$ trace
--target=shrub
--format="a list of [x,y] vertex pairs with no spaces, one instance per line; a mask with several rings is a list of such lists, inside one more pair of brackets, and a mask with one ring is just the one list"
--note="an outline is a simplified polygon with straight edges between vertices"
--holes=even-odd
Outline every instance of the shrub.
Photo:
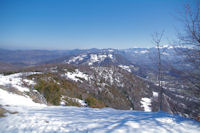
[[50,81],[40,80],[39,80],[35,86],[33,87],[37,90],[46,98],[47,102],[52,104],[55,105],[59,105],[60,103],[61,91],[59,86],[51,80]]
[[85,99],[85,100],[89,107],[96,108],[102,108],[106,106],[99,100],[91,96],[90,96]]
[[80,107],[82,105],[80,103],[75,100],[71,98],[66,97],[64,100],[66,101],[65,105],[68,106],[75,106]]

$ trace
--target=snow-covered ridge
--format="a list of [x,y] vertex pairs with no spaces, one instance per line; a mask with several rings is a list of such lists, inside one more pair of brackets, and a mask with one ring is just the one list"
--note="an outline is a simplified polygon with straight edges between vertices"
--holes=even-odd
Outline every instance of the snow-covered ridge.
[[[94,54],[82,54],[71,58],[67,61],[66,59],[64,62],[70,64],[79,64],[82,60],[86,60],[87,64],[89,65],[93,65],[95,63],[100,63],[106,59],[107,58],[113,59],[113,54],[111,53],[96,53],[98,54],[92,53]],[[114,51],[110,51],[108,52],[112,52]]]
[[[186,46],[176,45],[163,45],[159,47],[161,49],[168,49],[181,48],[192,49]],[[158,48],[157,46],[154,48]]]
[[92,65],[97,62],[99,63],[103,61],[107,58],[113,59],[113,55],[111,54],[90,54],[90,58],[88,62],[88,65]]
[[6,75],[0,74],[0,85],[5,86],[9,86],[14,88],[22,92],[27,91],[27,92],[30,91],[29,88],[25,87],[24,84],[30,85],[34,85],[35,83],[34,81],[27,79],[22,78],[22,76],[28,76],[34,74],[41,74],[41,72],[25,72],[23,73],[17,73],[9,75]]

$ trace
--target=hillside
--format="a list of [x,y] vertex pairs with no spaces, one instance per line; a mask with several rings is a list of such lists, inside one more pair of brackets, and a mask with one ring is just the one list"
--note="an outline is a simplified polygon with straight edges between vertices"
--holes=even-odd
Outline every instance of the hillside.
[[[130,110],[128,109],[147,111],[158,111],[160,97],[159,93],[160,89],[156,79],[157,72],[155,63],[150,59],[151,55],[155,52],[156,48],[136,48],[132,49],[126,49],[122,50],[110,49],[93,49],[60,51],[38,51],[30,52],[30,61],[41,57],[34,55],[37,53],[42,56],[46,54],[50,57],[54,58],[44,58],[38,59],[42,62],[22,67],[15,67],[16,63],[1,63],[2,68],[1,72],[9,77],[2,76],[3,80],[5,78],[10,81],[9,74],[19,74],[18,81],[23,86],[30,89],[29,93],[23,92],[23,95],[28,95],[36,101],[40,103],[44,103],[50,105],[67,105],[82,106],[80,100],[90,103],[87,106],[100,108],[105,107],[109,107],[117,109],[123,109]],[[197,88],[187,81],[185,75],[178,71],[172,67],[168,67],[168,63],[173,62],[174,67],[180,67],[184,70],[193,70],[198,74],[199,70],[194,69],[189,65],[182,63],[180,58],[176,57],[172,47],[165,46],[164,65],[162,82],[164,90],[163,105],[163,111],[198,120],[200,108],[200,94]],[[15,89],[17,82],[14,86],[11,82],[3,83],[0,81],[3,84],[0,84],[4,89],[10,92],[14,91],[16,93]],[[21,55],[17,52],[14,52],[10,55],[20,57],[18,63],[24,59],[22,56],[28,51],[23,51]],[[28,72],[36,72],[41,72],[38,74],[25,75],[19,73]],[[35,84],[29,84],[23,81],[30,80]],[[10,62],[9,58],[0,57],[5,61]],[[16,92],[22,94],[22,92]]]
[[[147,132],[151,133],[170,132],[177,132],[186,133],[190,132],[194,133],[198,133],[200,129],[200,123],[193,120],[181,117],[177,115],[173,115],[168,113],[160,112],[153,113],[151,112],[133,111],[117,110],[109,108],[99,109],[74,107],[68,106],[69,107],[59,106],[46,106],[43,104],[39,104],[32,102],[28,99],[22,96],[18,96],[19,101],[20,99],[22,100],[17,102],[12,98],[17,98],[15,94],[5,92],[0,89],[0,104],[4,106],[8,111],[13,113],[7,113],[6,117],[0,117],[0,131],[5,133],[10,132],[64,132],[96,132],[94,133],[102,132],[125,133],[131,132],[140,133]],[[13,99],[13,100],[9,101],[8,99]],[[4,94],[4,97],[1,96]]]

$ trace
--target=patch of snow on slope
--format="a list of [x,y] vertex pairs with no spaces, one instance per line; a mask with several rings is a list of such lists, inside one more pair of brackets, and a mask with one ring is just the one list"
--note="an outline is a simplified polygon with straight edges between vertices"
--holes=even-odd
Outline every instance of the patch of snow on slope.
[[108,57],[111,59],[113,59],[113,55],[112,54],[108,54]]
[[76,98],[71,98],[78,102],[81,106],[87,106],[86,102],[83,100]]
[[74,57],[67,62],[68,64],[73,63],[77,61],[81,61],[88,55],[84,54],[82,55],[81,55]]
[[80,100],[82,99],[67,97],[70,99],[75,102],[77,102],[83,107],[87,106],[87,105],[84,100]]
[[[67,76],[67,78],[71,79],[71,80],[73,80],[77,82],[78,81],[82,82],[82,80],[81,79],[88,80],[88,75],[85,74],[81,72],[78,69],[75,69],[75,72],[67,72],[67,73],[65,73],[65,76]],[[80,79],[81,78],[81,79]]]
[[144,109],[144,111],[149,112],[151,112],[151,106],[150,108],[151,104],[151,99],[149,98],[142,98],[141,101],[142,106]]
[[88,61],[88,65],[92,65],[97,62],[99,63],[103,61],[107,58],[113,59],[113,55],[111,54],[90,54],[90,60]]
[[35,83],[31,80],[27,79],[22,79],[23,74],[25,76],[26,76],[34,74],[41,74],[38,72],[28,72],[24,73],[17,73],[9,75],[3,76],[5,75],[0,74],[0,85],[6,86],[10,86],[15,88],[22,92],[27,91],[27,92],[30,91],[29,88],[23,86],[24,83],[27,83],[28,85],[32,85]]
[[100,133],[104,132],[115,133],[165,133],[171,132],[176,133],[199,133],[200,129],[200,123],[195,121],[178,116],[167,113],[161,112],[155,112],[129,111],[118,110],[107,108],[102,109],[84,108],[72,107],[56,106],[51,107],[46,107],[42,108],[34,107],[24,108],[20,113],[1,118],[0,119],[0,132],[4,133],[9,132],[57,132],[61,133],[74,132],[83,133],[87,132],[92,133]]
[[94,54],[90,54],[90,60],[88,64],[88,65],[92,65],[96,62],[100,62],[104,60],[107,56],[108,55],[100,55]]
[[66,105],[66,101],[65,98],[67,98],[71,100],[80,104],[82,108],[83,107],[86,107],[87,105],[85,101],[77,98],[73,98],[65,96],[61,96],[61,100],[60,105],[65,106]]
[[153,90],[153,95],[154,97],[158,97],[158,92],[154,92]]
[[129,72],[131,72],[131,70],[129,66],[123,65],[118,65],[119,67]]
[[106,82],[105,83],[101,83],[103,85],[98,84],[102,87],[103,87],[109,83],[112,85],[114,81],[116,81],[113,76],[114,76],[114,72],[113,68],[101,67],[91,67],[94,71],[95,69],[95,73],[99,74],[97,76],[96,74],[98,81],[99,79],[99,84],[100,82],[100,79],[102,79]]
[[33,102],[31,98],[28,96],[23,96],[19,95],[3,90],[0,88],[0,105],[4,106],[4,105],[8,106],[6,105],[15,106],[46,106],[43,104],[41,104]]

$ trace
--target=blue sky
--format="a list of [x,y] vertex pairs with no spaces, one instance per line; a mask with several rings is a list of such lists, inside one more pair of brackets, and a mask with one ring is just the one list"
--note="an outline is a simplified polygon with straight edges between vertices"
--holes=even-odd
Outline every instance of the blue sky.
[[151,38],[151,33],[158,32],[165,30],[165,38],[162,43],[168,44],[168,39],[171,39],[175,37],[175,27],[180,25],[174,16],[183,5],[184,1],[182,0],[0,0],[0,48],[11,49],[73,49],[78,48],[82,49],[91,48],[115,48],[119,49],[137,47],[152,47]]

